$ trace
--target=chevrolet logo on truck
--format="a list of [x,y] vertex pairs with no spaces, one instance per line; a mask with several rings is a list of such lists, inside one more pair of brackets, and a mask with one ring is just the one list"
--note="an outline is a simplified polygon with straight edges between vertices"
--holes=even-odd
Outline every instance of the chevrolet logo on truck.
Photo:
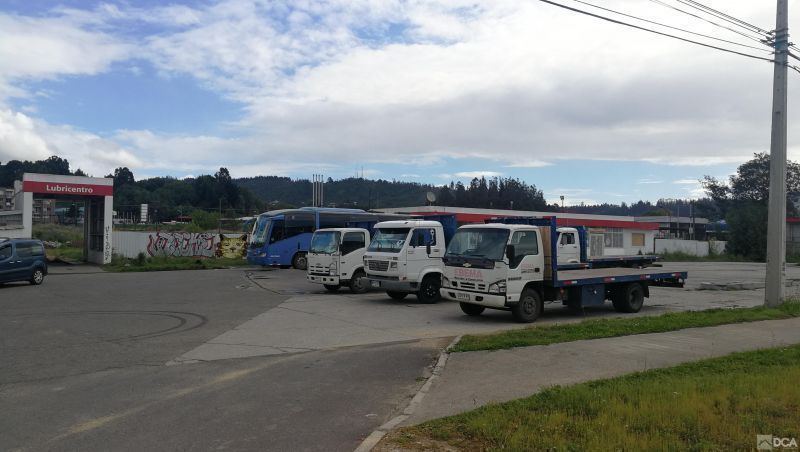
[[468,262],[464,262],[462,267],[469,268],[473,265]]

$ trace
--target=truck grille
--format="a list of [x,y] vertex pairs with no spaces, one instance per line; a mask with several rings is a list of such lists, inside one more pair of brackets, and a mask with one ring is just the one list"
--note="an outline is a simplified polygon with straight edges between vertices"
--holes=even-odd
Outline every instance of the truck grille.
[[385,272],[388,270],[389,266],[389,261],[383,261],[369,260],[368,262],[368,266],[369,270],[376,271]]
[[469,290],[476,290],[485,291],[486,289],[486,285],[484,284],[478,284],[471,282],[461,282],[458,284],[462,289]]

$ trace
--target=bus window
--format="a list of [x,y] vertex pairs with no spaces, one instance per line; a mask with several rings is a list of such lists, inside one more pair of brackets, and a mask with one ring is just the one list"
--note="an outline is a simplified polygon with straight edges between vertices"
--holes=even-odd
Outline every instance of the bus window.
[[305,233],[310,233],[314,232],[314,219],[313,215],[292,215],[285,219],[285,238],[288,238]]
[[269,243],[274,243],[287,238],[284,228],[284,220],[272,220],[272,229],[270,235]]
[[350,219],[350,215],[345,215],[338,213],[319,213],[319,223],[318,228],[322,229],[325,228],[339,228],[346,227],[348,222]]

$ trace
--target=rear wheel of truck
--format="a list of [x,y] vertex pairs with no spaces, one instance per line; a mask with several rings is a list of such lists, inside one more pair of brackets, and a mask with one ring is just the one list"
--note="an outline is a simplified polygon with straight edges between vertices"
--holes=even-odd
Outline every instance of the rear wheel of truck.
[[297,252],[294,256],[292,260],[292,265],[295,269],[302,270],[306,270],[308,263],[306,253],[302,252]]
[[485,308],[484,306],[477,305],[469,303],[460,302],[459,304],[462,311],[466,314],[470,316],[479,316],[484,312]]
[[401,300],[405,298],[409,294],[404,292],[386,291],[387,295],[391,298],[397,300]]
[[326,290],[330,292],[338,292],[340,287],[340,285],[333,285],[325,284],[323,285]]
[[643,305],[644,297],[644,290],[640,283],[630,283],[620,287],[613,291],[612,298],[612,303],[616,311],[627,313],[634,313],[639,312]]
[[432,304],[436,303],[440,300],[441,296],[439,291],[440,287],[440,278],[432,275],[424,277],[416,296],[421,303]]
[[530,323],[535,321],[540,315],[543,309],[543,305],[541,297],[537,291],[529,288],[524,290],[521,295],[520,300],[517,304],[512,307],[511,311],[515,320],[522,323]]
[[364,271],[358,269],[353,275],[351,279],[349,284],[349,288],[352,293],[359,294],[365,293],[369,288],[369,282]]

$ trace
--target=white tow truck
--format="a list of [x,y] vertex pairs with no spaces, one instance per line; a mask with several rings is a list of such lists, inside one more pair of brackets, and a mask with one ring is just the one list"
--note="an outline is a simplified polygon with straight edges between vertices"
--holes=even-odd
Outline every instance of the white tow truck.
[[443,298],[459,301],[462,311],[468,315],[480,315],[486,308],[510,310],[516,320],[522,322],[534,322],[543,310],[544,301],[560,301],[565,305],[575,308],[602,304],[609,298],[619,312],[639,312],[645,297],[649,297],[649,287],[653,285],[683,287],[688,272],[669,272],[645,268],[632,268],[627,262],[619,267],[609,267],[604,260],[596,269],[591,262],[581,264],[579,268],[564,268],[558,264],[559,237],[554,218],[511,219],[514,224],[495,223],[463,226],[459,228],[449,245],[443,260],[444,267],[440,292]]
[[392,221],[381,222],[375,225],[375,234],[364,256],[364,267],[372,288],[386,291],[391,298],[399,300],[413,293],[422,303],[436,303],[440,298],[440,286],[443,267],[442,259],[445,253],[446,245],[456,228],[455,216],[449,215],[435,216],[435,218]]
[[364,268],[363,256],[370,241],[370,233],[367,229],[359,228],[328,228],[315,231],[312,237],[308,253],[307,279],[311,282],[321,284],[329,291],[336,292],[343,285],[348,287],[352,293],[365,293],[369,288],[368,282]]

